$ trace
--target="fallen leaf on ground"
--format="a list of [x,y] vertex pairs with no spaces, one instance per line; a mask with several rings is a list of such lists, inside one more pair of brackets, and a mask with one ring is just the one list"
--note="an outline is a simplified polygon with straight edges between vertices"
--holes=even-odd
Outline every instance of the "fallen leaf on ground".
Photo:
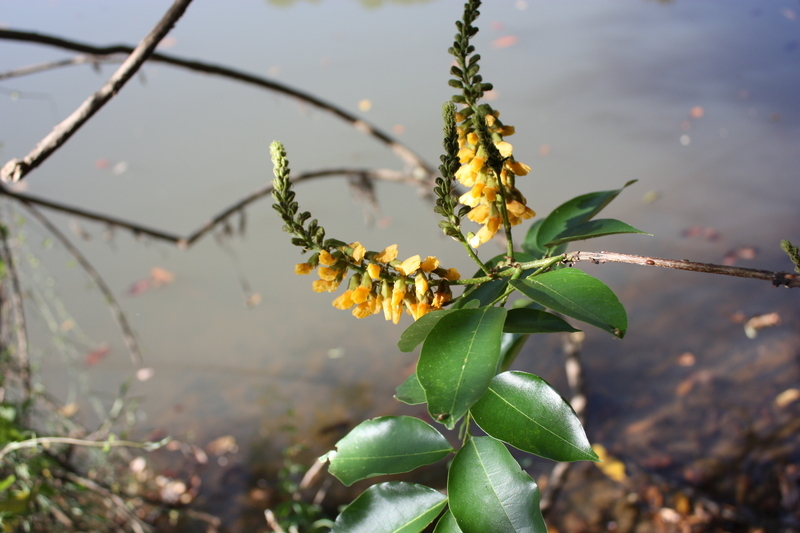
[[745,323],[744,328],[745,333],[748,338],[752,339],[756,338],[760,329],[777,326],[781,322],[780,315],[776,312],[753,316]]
[[611,479],[618,482],[623,482],[626,478],[625,465],[619,460],[609,455],[603,445],[599,444],[593,444],[592,449],[601,461],[601,462],[595,464],[601,471],[605,475]]
[[206,449],[208,453],[219,456],[228,453],[234,453],[238,452],[238,446],[235,437],[230,435],[218,437],[206,445]]
[[791,388],[784,391],[777,396],[776,395],[775,402],[776,406],[780,407],[784,407],[795,401],[800,400],[800,390],[795,388]]
[[79,408],[77,402],[73,402],[61,407],[58,411],[59,413],[67,418],[69,418],[76,414]]

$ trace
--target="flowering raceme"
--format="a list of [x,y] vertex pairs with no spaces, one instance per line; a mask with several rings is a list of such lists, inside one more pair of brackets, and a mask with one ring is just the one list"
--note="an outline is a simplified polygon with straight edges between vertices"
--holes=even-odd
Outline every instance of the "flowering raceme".
[[478,135],[471,126],[471,118],[456,114],[456,120],[462,124],[457,128],[459,148],[458,156],[461,167],[455,172],[455,178],[464,186],[471,189],[459,198],[460,203],[472,208],[467,215],[469,219],[483,226],[478,232],[469,238],[469,244],[475,248],[492,239],[502,225],[500,182],[505,190],[505,205],[510,225],[516,225],[535,216],[535,212],[526,205],[526,198],[515,188],[515,177],[525,175],[530,171],[530,167],[513,159],[513,146],[502,138],[514,134],[514,127],[502,125],[498,119],[499,113],[495,111],[485,116],[486,123],[495,147],[503,159],[502,168],[499,175],[487,164],[488,156],[485,147],[481,145]]
[[415,320],[431,311],[440,309],[453,298],[448,282],[461,278],[457,270],[440,268],[438,259],[431,255],[422,261],[418,254],[403,261],[397,260],[398,253],[397,245],[392,245],[379,252],[368,252],[358,241],[331,251],[323,250],[311,256],[308,262],[295,265],[295,273],[301,275],[310,274],[315,268],[320,279],[313,282],[312,287],[315,292],[334,292],[350,270],[354,271],[348,282],[348,289],[331,302],[333,306],[342,310],[353,308],[352,313],[358,319],[383,311],[385,319],[398,324],[404,308]]

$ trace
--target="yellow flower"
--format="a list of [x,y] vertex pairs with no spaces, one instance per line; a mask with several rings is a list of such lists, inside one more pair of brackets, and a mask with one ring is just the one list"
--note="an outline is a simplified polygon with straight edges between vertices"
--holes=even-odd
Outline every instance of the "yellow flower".
[[338,288],[339,282],[334,280],[332,281],[324,280],[320,279],[313,282],[312,284],[312,288],[314,291],[319,293],[324,292],[333,292]]
[[410,257],[394,268],[403,275],[411,275],[419,268],[420,264],[420,255],[415,255]]
[[309,274],[314,270],[313,266],[307,263],[299,263],[295,265],[294,273],[300,275],[305,275]]
[[328,281],[333,281],[339,275],[339,271],[334,269],[323,266],[319,266],[318,273],[320,279]]
[[343,310],[349,309],[351,307],[356,303],[352,300],[351,296],[353,293],[353,291],[348,289],[333,301],[332,305],[338,309]]
[[418,272],[415,278],[415,283],[416,295],[419,300],[423,299],[429,287],[428,279],[423,272]]
[[354,317],[359,318],[364,318],[372,314],[372,309],[370,303],[365,301],[365,302],[359,304],[353,309],[352,313]]
[[349,245],[353,250],[352,256],[355,261],[359,262],[363,259],[366,252],[366,248],[359,242],[354,242]]
[[362,285],[354,290],[351,297],[354,303],[359,304],[363,303],[367,301],[370,295],[370,288],[366,286]]
[[523,163],[516,161],[507,161],[505,164],[515,175],[520,176],[525,176],[530,172],[531,168],[527,165]]
[[434,256],[428,256],[425,260],[421,262],[420,267],[424,272],[429,273],[438,268],[440,261]]
[[447,269],[443,277],[448,280],[451,281],[459,280],[462,277],[456,268],[450,268],[448,269]]
[[325,266],[332,266],[336,261],[332,256],[327,250],[323,250],[319,252],[319,263]]
[[367,267],[367,273],[372,280],[376,280],[380,279],[381,271],[381,266],[375,263],[370,263]]
[[396,259],[398,252],[398,248],[396,244],[394,244],[386,248],[381,252],[375,256],[375,260],[381,263],[387,264],[392,261]]
[[507,158],[512,155],[513,148],[511,144],[505,141],[495,142],[496,147],[502,156],[502,157]]

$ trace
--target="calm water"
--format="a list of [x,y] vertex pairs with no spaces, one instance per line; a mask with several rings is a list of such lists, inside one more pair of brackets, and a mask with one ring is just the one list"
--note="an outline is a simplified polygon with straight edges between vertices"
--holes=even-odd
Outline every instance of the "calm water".
[[[758,248],[755,258],[737,264],[770,269],[789,269],[776,250],[781,237],[800,242],[800,104],[800,7],[795,1],[677,2],[553,1],[487,1],[477,42],[485,78],[496,85],[493,104],[516,129],[514,153],[534,170],[518,184],[534,209],[543,214],[577,193],[618,187],[633,177],[641,181],[622,195],[608,213],[655,234],[585,244],[585,248],[720,262],[729,251],[746,245]],[[160,430],[201,445],[220,435],[235,435],[241,448],[233,463],[253,466],[274,463],[282,446],[300,441],[312,447],[309,456],[327,449],[340,434],[319,430],[401,410],[390,396],[415,359],[394,349],[401,329],[376,318],[359,321],[330,306],[331,296],[312,293],[309,279],[290,274],[300,256],[290,247],[267,200],[248,208],[246,235],[219,241],[210,236],[186,251],[121,232],[104,242],[102,225],[80,222],[92,240],[74,239],[116,293],[138,337],[153,378],[134,385],[130,394],[141,401],[141,432]],[[326,113],[262,90],[161,65],[151,65],[49,161],[24,181],[31,193],[180,234],[188,234],[213,215],[271,179],[268,146],[273,138],[284,141],[295,172],[342,166],[403,168],[388,149]],[[168,54],[223,64],[284,82],[352,111],[395,136],[434,165],[439,160],[440,105],[452,92],[447,86],[448,54],[461,1],[390,3],[371,10],[354,1],[296,2],[284,8],[260,0],[195,3],[170,35]],[[733,349],[757,355],[756,343],[798,334],[797,297],[751,281],[707,279],[683,273],[655,273],[627,266],[587,267],[614,287],[632,311],[630,339],[618,343],[590,335],[591,371],[613,390],[615,375],[623,384],[685,351],[697,351],[723,334]],[[27,284],[40,303],[29,308],[43,381],[69,402],[88,390],[107,400],[134,371],[102,298],[59,245],[51,245],[44,230],[30,220],[17,229],[23,237]],[[330,179],[298,187],[299,200],[339,239],[360,240],[373,250],[398,242],[401,255],[439,255],[448,266],[471,269],[452,241],[442,238],[428,206],[410,188],[379,183],[379,224],[368,228],[343,179]],[[114,71],[106,65],[98,75],[88,67],[72,67],[0,82],[0,136],[2,161],[23,155]],[[167,8],[168,2],[5,2],[0,5],[0,24],[102,45],[138,42]],[[56,49],[0,41],[0,71],[71,56]],[[780,309],[783,324],[750,342],[739,325],[708,327],[709,313],[722,323],[736,310],[752,315]],[[155,266],[175,274],[171,284],[136,295],[127,292]],[[83,357],[104,342],[112,348],[107,358],[84,369]],[[622,421],[626,413],[598,395],[598,412]],[[246,307],[247,288],[263,297],[259,306]],[[557,383],[559,365],[537,363]],[[75,226],[66,216],[51,216],[68,233]],[[692,237],[681,236],[690,227],[703,227]],[[53,340],[47,322],[62,330]],[[369,111],[358,111],[361,100],[370,100]],[[18,212],[6,201],[5,214]]]

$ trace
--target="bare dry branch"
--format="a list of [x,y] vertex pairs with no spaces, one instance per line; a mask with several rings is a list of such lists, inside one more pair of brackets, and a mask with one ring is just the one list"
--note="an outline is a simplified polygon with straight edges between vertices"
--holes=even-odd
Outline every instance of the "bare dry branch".
[[[131,231],[136,235],[145,235],[152,238],[174,244],[182,248],[187,248],[232,216],[263,197],[270,195],[273,189],[271,183],[254,191],[223,210],[197,229],[187,236],[182,236],[99,213],[79,208],[20,192],[16,192],[0,184],[0,195],[5,195],[30,205],[40,206]],[[388,169],[369,169],[338,168],[302,173],[292,177],[292,181],[296,183],[313,179],[336,176],[356,176],[363,179],[384,181],[414,185],[423,185],[413,176],[404,172]]]
[[16,358],[19,369],[19,374],[22,385],[23,400],[26,400],[31,391],[30,370],[30,363],[27,332],[21,286],[13,255],[8,242],[8,235],[4,228],[0,226],[0,259],[5,265],[9,278],[10,294],[8,299],[11,309],[15,331],[14,336],[17,340],[17,349]]
[[[376,138],[385,144],[403,161],[413,169],[421,169],[425,175],[416,177],[420,180],[430,179],[437,172],[407,146],[379,128],[363,120],[342,108],[311,94],[263,77],[219,65],[198,61],[184,59],[157,52],[150,55],[148,61],[159,62],[207,74],[216,75],[253,85],[290,96],[330,113],[347,122],[360,131]],[[22,31],[0,29],[0,39],[37,43],[97,56],[106,56],[130,53],[133,49],[126,45],[118,45],[99,47],[48,35]]]
[[164,36],[170,31],[192,0],[175,0],[172,6],[153,29],[139,44],[105,84],[66,119],[54,128],[52,132],[39,142],[35,148],[22,160],[12,159],[0,171],[0,180],[17,182],[39,165],[65,142],[123,87],[144,62]]
[[134,366],[141,367],[143,360],[132,329],[129,324],[125,315],[111,290],[102,277],[88,260],[56,226],[31,204],[22,200],[23,204],[31,215],[45,227],[67,250],[77,261],[89,277],[97,286],[103,295],[114,319],[120,328]]
[[588,260],[596,264],[608,262],[624,263],[691,271],[769,281],[775,286],[800,287],[800,274],[730,266],[707,263],[702,263],[685,260],[676,260],[601,251],[597,252],[578,251],[565,254],[564,262],[571,263]]

